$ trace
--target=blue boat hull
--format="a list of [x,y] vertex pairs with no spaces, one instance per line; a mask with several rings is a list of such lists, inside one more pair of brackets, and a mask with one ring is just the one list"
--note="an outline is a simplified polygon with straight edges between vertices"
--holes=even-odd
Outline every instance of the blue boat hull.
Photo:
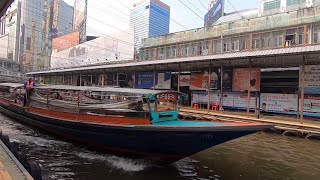
[[194,128],[173,128],[142,126],[111,126],[68,121],[64,121],[32,114],[22,109],[11,107],[0,107],[0,111],[17,119],[20,121],[31,125],[67,140],[85,145],[90,148],[97,150],[114,154],[140,158],[146,158],[156,160],[163,160],[173,162],[227,141],[260,131],[268,126],[246,126],[234,128],[235,127],[222,127],[213,129],[212,127]]

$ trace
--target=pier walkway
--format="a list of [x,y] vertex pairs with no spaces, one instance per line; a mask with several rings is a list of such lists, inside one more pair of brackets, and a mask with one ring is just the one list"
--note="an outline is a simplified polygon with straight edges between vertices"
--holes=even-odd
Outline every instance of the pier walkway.
[[0,139],[0,180],[33,180],[32,176],[28,173],[28,172],[22,165],[15,157],[3,142]]
[[308,137],[312,135],[320,137],[320,119],[306,118],[302,120],[295,117],[283,115],[260,114],[260,118],[256,118],[255,113],[250,113],[248,118],[246,112],[240,111],[225,111],[221,112],[217,111],[209,111],[204,109],[200,109],[196,110],[192,108],[188,107],[184,107],[180,109],[180,115],[187,117],[189,116],[193,116],[193,118],[198,119],[196,118],[203,119],[203,118],[208,119],[226,121],[238,121],[270,123],[275,125],[275,128],[284,132],[282,133],[293,132],[297,132],[301,134],[301,136]]

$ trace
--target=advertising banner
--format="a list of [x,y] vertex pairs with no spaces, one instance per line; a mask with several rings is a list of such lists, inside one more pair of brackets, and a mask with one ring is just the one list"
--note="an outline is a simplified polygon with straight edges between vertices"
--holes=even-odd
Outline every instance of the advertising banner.
[[[245,94],[233,94],[233,100],[234,104],[233,108],[238,109],[247,109],[248,103],[248,96]],[[255,102],[256,98],[254,97],[250,97],[250,109],[254,109],[255,107]]]
[[297,112],[298,106],[298,95],[294,94],[284,94],[266,93],[262,93],[261,95],[261,99],[260,103],[261,111],[266,112],[277,112],[286,113],[293,112]]
[[320,113],[320,96],[318,95],[319,96],[311,95],[305,95],[304,106],[304,112],[319,113]]
[[185,86],[189,87],[190,85],[190,77],[191,79],[190,75],[180,75],[180,87],[185,87]]
[[[223,69],[223,78],[222,76],[223,80],[222,78],[223,82],[223,90],[226,91],[232,91],[232,79],[233,73],[232,69]],[[220,81],[219,84],[218,90],[220,90]],[[221,76],[220,74],[219,72],[219,76]]]
[[145,89],[149,89],[153,88],[154,76],[154,72],[138,72],[137,74],[136,72],[135,81],[136,81],[135,84],[135,88]]
[[[318,87],[320,88],[320,65],[306,65],[305,68],[305,73],[304,77],[305,81],[304,84],[305,88]],[[301,78],[302,68],[300,65],[300,72],[299,70],[300,80],[299,87],[301,87]]]
[[[209,75],[208,71],[204,71],[206,72],[194,73],[191,74],[190,83],[190,90],[208,90],[209,82]],[[211,79],[210,85],[210,89],[218,89],[219,84],[219,77],[217,72],[213,71],[211,75],[210,81]]]
[[235,91],[244,91],[248,90],[249,78],[249,72],[251,75],[250,84],[251,86],[250,91],[260,91],[261,73],[261,72],[260,68],[251,68],[251,74],[249,68],[237,68],[233,70],[233,77],[232,90]]
[[192,93],[191,97],[192,96],[191,100],[192,104],[194,103],[203,104],[207,104],[208,99],[206,98],[208,97],[206,92],[200,91],[194,91],[196,92],[192,92]]
[[76,32],[66,35],[55,38],[52,41],[52,49],[56,50],[57,52],[62,51],[71,47],[78,45],[80,42],[80,36],[79,32]]
[[[236,109],[243,110],[247,109],[248,102],[247,95],[243,93],[237,93],[229,92],[223,94],[223,107],[225,108],[232,109]],[[207,92],[195,91],[196,92],[192,92],[192,103],[207,104],[208,100],[207,96],[208,98]],[[210,95],[210,104],[216,103],[220,104],[220,93],[216,92],[211,92]],[[252,96],[250,99],[250,109],[254,109],[255,107],[255,105],[256,97]],[[259,99],[256,100],[259,102]]]
[[[160,89],[166,90],[164,89],[168,90],[171,89],[171,81],[172,75],[171,77],[171,72],[159,72],[161,73],[157,73],[156,80],[155,89],[159,89],[162,90]],[[153,83],[153,78],[152,81]],[[152,86],[153,88],[153,85]]]

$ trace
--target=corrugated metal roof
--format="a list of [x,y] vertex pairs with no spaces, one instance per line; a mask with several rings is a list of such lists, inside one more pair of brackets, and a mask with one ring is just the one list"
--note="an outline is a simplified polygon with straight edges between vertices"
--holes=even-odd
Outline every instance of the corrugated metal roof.
[[165,64],[171,64],[187,62],[194,62],[206,60],[212,59],[211,60],[231,59],[251,57],[257,57],[257,58],[265,56],[270,56],[286,54],[295,53],[307,52],[316,51],[320,51],[320,45],[313,45],[311,46],[297,47],[268,50],[251,51],[226,53],[206,56],[189,57],[183,58],[170,59],[162,60],[150,61],[136,62],[120,64],[116,64],[96,66],[86,67],[81,67],[69,69],[61,69],[46,71],[35,72],[27,73],[27,75],[45,74],[54,73],[70,72],[79,71],[84,71],[101,69],[124,68],[126,67],[139,66],[160,65]]

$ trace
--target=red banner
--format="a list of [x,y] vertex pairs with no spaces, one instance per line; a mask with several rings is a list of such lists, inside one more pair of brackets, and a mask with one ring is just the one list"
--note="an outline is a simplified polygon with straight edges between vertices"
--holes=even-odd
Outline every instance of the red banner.
[[237,68],[233,70],[233,76],[232,91],[244,91],[248,90],[249,80],[249,72],[251,75],[250,82],[251,88],[250,86],[250,91],[260,91],[261,76],[261,72],[260,68],[251,68],[251,72],[249,68]]

